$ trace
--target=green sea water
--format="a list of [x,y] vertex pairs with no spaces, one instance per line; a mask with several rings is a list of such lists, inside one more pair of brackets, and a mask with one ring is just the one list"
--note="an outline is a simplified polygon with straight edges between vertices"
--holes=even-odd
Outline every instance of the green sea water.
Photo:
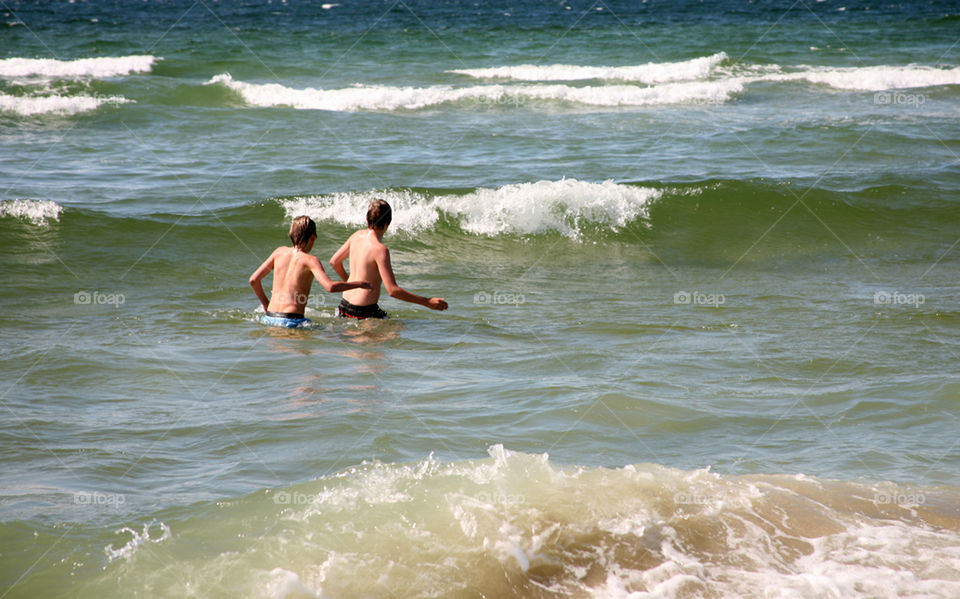
[[[960,353],[958,52],[956,3],[749,3],[713,3],[281,3],[5,4],[0,11],[0,262],[6,275],[0,309],[0,597],[836,597],[955,596],[960,590],[960,496],[956,360]],[[387,298],[388,321],[345,322],[333,315],[338,298],[313,285],[308,328],[288,330],[263,326],[246,278],[285,238],[291,218],[308,213],[319,225],[313,253],[326,262],[379,196],[395,208],[386,238],[400,285],[451,304],[442,314]]]

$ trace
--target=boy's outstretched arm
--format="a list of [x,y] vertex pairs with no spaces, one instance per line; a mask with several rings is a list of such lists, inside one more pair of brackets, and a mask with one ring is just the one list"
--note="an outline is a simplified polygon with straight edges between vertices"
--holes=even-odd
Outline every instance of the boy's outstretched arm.
[[347,240],[337,251],[331,258],[329,262],[331,266],[341,279],[343,281],[347,281],[349,277],[343,265],[343,262],[349,255],[351,235]]
[[446,310],[448,305],[444,298],[436,297],[428,298],[412,293],[401,288],[396,282],[390,259],[389,250],[384,247],[383,250],[377,253],[376,259],[383,284],[388,293],[391,297],[405,301],[422,305],[435,310]]
[[342,281],[334,282],[326,275],[319,260],[315,258],[311,262],[311,270],[318,282],[323,286],[325,290],[331,293],[341,293],[348,290],[357,288],[368,289],[372,289],[370,283],[365,281],[351,282],[346,282]]
[[251,276],[248,281],[266,312],[269,304],[269,300],[264,292],[261,281],[267,274],[273,270],[274,266],[275,250]]

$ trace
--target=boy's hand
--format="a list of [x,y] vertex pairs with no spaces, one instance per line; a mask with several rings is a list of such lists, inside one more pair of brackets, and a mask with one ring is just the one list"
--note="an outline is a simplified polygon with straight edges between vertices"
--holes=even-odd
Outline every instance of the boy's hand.
[[444,298],[434,297],[429,299],[427,305],[430,309],[441,311],[448,309],[448,305]]
[[361,281],[359,287],[360,289],[371,290],[373,289],[371,284],[369,282],[365,281]]

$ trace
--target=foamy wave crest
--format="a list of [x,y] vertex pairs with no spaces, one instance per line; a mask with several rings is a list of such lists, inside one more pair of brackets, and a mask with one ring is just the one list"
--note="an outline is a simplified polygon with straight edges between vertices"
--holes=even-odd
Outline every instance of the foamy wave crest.
[[0,201],[0,217],[10,217],[28,220],[33,223],[41,225],[46,224],[48,219],[58,221],[63,209],[62,206],[53,201],[45,200],[15,199],[17,200]]
[[85,95],[71,96],[50,95],[44,96],[17,96],[5,94],[0,94],[0,112],[12,113],[24,116],[29,116],[45,114],[71,115],[94,110],[104,104],[117,105],[133,102],[122,96],[110,96],[106,97]]
[[433,227],[440,217],[436,204],[424,195],[405,190],[374,191],[350,193],[334,193],[326,195],[310,196],[279,200],[288,218],[294,218],[301,215],[307,215],[316,221],[334,222],[346,226],[366,226],[365,216],[370,201],[378,198],[386,200],[392,207],[391,229],[408,232],[416,232]]
[[525,81],[549,81],[600,80],[627,81],[651,84],[702,79],[710,75],[716,67],[728,58],[726,53],[720,52],[713,55],[680,62],[650,63],[642,65],[615,67],[602,66],[596,67],[559,64],[549,65],[523,65],[487,68],[450,70],[449,73],[460,74],[475,78],[520,80]]
[[571,238],[579,238],[586,227],[604,227],[616,230],[630,223],[647,217],[649,205],[663,194],[660,190],[605,181],[599,184],[572,179],[507,185],[497,189],[481,188],[464,195],[445,195],[430,197],[404,190],[390,190],[355,193],[338,193],[322,196],[300,197],[280,202],[289,218],[306,214],[319,221],[332,221],[347,226],[364,226],[367,206],[372,199],[381,198],[389,202],[393,210],[393,229],[414,232],[433,227],[443,214],[455,219],[463,230],[477,235],[528,234],[559,232]]
[[601,183],[582,182],[572,178],[558,181],[545,181],[509,185],[496,189],[480,189],[465,196],[441,196],[435,201],[440,210],[460,218],[460,226],[468,232],[484,235],[496,235],[504,232],[525,234],[558,231],[570,237],[578,237],[585,226],[600,225],[617,229],[639,218],[647,218],[650,203],[661,196],[661,192],[655,189],[618,184],[608,180]]
[[810,67],[807,71],[766,76],[772,80],[804,80],[814,83],[825,84],[838,89],[860,91],[879,91],[883,90],[951,85],[960,85],[960,67],[945,69],[926,66],[874,66],[872,67],[840,68],[830,68]]
[[233,80],[229,74],[221,74],[212,78],[207,84],[222,84],[240,95],[248,105],[262,107],[274,107],[283,106],[301,109],[340,111],[374,111],[413,110],[447,103],[472,101],[480,105],[522,105],[532,100],[567,102],[591,106],[614,107],[693,103],[724,103],[743,89],[741,81],[733,79],[709,82],[683,82],[644,87],[624,85],[619,86],[575,87],[563,85],[488,85],[457,88],[450,86],[412,87],[366,86],[328,90],[310,88],[298,89],[276,84],[254,84]]
[[[629,85],[585,87],[575,87],[560,85],[503,87],[506,98],[515,98],[521,102],[529,99],[566,101],[585,105],[606,107],[684,104],[722,104],[743,91],[742,81],[735,79],[714,81],[669,83],[647,87],[641,87]],[[496,96],[489,99],[503,103],[502,96]]]
[[149,72],[157,59],[150,55],[130,55],[132,56],[87,58],[74,60],[38,59],[24,58],[10,58],[0,60],[0,77],[11,78],[27,78],[31,77],[54,78],[105,78],[123,76],[135,73]]
[[[561,467],[542,455],[515,453],[495,444],[486,459],[442,463],[431,456],[413,464],[366,463],[343,472],[292,487],[266,490],[223,505],[212,519],[206,509],[175,542],[151,546],[150,560],[132,561],[103,580],[103,585],[121,586],[131,594],[179,598],[214,579],[222,596],[403,596],[572,597],[759,597],[804,598],[841,597],[960,597],[960,523],[955,508],[960,488],[920,489],[782,475],[723,476],[706,470],[685,471],[647,463],[615,468]],[[190,551],[198,540],[211,539],[205,552]]]

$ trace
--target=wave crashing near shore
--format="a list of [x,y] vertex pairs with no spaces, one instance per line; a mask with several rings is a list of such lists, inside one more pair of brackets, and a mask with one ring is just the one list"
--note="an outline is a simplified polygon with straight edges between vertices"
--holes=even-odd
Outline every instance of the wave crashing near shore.
[[[242,499],[218,504],[218,512],[171,525],[172,538],[151,548],[151,555],[131,555],[112,575],[162,596],[172,596],[229,569],[237,574],[221,581],[235,596],[374,596],[401,589],[417,597],[475,592],[491,596],[557,596],[617,597],[643,592],[665,597],[699,596],[736,597],[778,587],[784,597],[954,595],[960,591],[960,521],[956,509],[957,489],[909,489],[888,483],[833,482],[800,475],[721,476],[706,470],[685,471],[646,463],[617,468],[560,467],[549,462],[547,455],[515,453],[495,444],[486,459],[444,463],[431,457],[414,464],[367,463],[336,475],[287,488],[262,491]],[[158,552],[183,575],[172,580],[153,565]],[[212,535],[223,540],[197,553],[192,538]],[[260,530],[252,543],[241,531]]]

